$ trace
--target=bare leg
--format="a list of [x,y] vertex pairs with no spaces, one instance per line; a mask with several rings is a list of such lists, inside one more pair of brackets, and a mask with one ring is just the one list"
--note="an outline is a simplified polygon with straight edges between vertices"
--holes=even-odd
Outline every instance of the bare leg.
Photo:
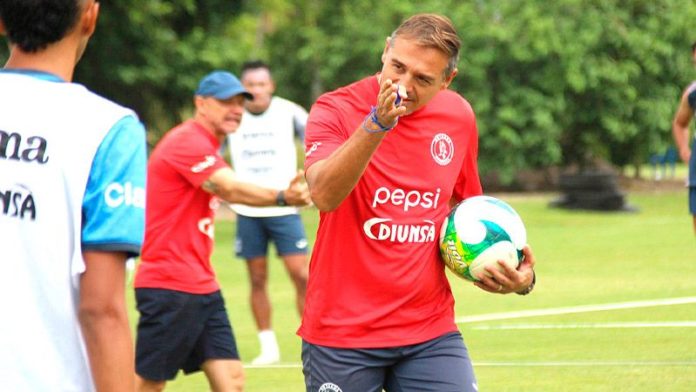
[[298,313],[301,316],[303,312],[305,299],[308,273],[307,256],[303,254],[298,254],[294,255],[286,255],[282,257],[285,264],[286,269],[288,272],[295,287],[296,293],[296,305]]
[[241,361],[237,360],[223,359],[209,359],[203,363],[202,368],[208,380],[212,392],[239,392],[243,391],[245,381],[245,377]]
[[250,300],[252,311],[257,327],[259,331],[271,329],[271,306],[267,291],[267,261],[266,257],[262,256],[246,260],[249,273],[251,288]]

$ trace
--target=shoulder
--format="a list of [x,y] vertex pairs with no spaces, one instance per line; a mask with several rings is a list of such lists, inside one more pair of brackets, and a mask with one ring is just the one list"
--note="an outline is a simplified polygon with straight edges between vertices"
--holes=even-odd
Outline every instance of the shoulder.
[[98,113],[109,111],[116,113],[120,118],[129,115],[137,119],[137,116],[133,110],[108,99],[94,92],[79,84],[72,84],[75,88],[81,91],[80,98],[89,110],[94,110]]
[[379,86],[375,76],[371,76],[360,80],[321,95],[317,101],[318,102],[325,102],[348,103],[355,102],[360,103],[368,101],[371,99],[376,101],[376,97],[379,90]]
[[689,85],[686,86],[682,93],[682,98],[686,98],[690,95],[696,92],[696,81],[692,81]]
[[682,100],[686,102],[692,109],[696,109],[696,81],[694,81],[688,85],[685,89],[682,95]]
[[472,106],[465,98],[455,91],[449,89],[445,89],[436,95],[434,99],[428,104],[433,110],[442,111],[452,114],[469,118],[474,118],[474,112]]
[[281,97],[277,96],[273,96],[271,102],[271,108],[276,109],[293,112],[299,110],[305,111],[305,109],[300,105],[288,99]]

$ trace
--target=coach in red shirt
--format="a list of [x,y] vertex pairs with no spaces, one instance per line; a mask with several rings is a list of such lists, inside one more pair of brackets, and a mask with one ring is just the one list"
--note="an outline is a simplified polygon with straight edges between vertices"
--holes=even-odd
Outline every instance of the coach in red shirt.
[[307,187],[299,174],[284,190],[268,189],[237,181],[234,172],[219,154],[220,146],[225,137],[238,129],[244,108],[244,100],[252,98],[233,74],[222,71],[215,71],[203,78],[195,94],[195,117],[183,123],[168,132],[157,145],[149,159],[148,172],[145,241],[135,280],[137,306],[140,313],[136,347],[137,387],[139,391],[162,390],[167,380],[174,379],[180,368],[186,373],[203,370],[214,390],[243,390],[243,372],[230,323],[210,259],[213,246],[214,230],[213,219],[219,200],[256,206],[285,205],[304,206],[310,202]]
[[[306,176],[314,203],[321,211],[320,223],[310,265],[308,286],[302,324],[298,332],[303,339],[303,367],[307,391],[478,391],[467,348],[454,322],[453,297],[438,251],[438,230],[453,204],[465,198],[482,193],[477,168],[478,138],[474,113],[466,100],[455,92],[447,89],[456,74],[460,40],[450,21],[440,15],[423,14],[410,17],[388,38],[382,56],[383,66],[380,73],[321,96],[312,108],[306,130]],[[480,288],[497,293],[528,292],[532,287],[534,259],[530,249],[525,247],[525,260],[517,269],[489,270],[492,276],[477,283]]]

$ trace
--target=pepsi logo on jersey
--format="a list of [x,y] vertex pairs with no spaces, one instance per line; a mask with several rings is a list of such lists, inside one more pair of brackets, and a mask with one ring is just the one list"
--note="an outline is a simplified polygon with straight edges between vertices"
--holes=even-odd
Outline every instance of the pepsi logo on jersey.
[[411,190],[407,191],[399,188],[394,189],[390,189],[386,187],[380,187],[375,192],[372,203],[372,207],[375,208],[379,205],[386,204],[391,204],[397,206],[403,206],[403,210],[407,212],[412,208],[419,207],[427,209],[436,209],[438,205],[441,190],[439,188],[433,192],[421,192],[417,190]]

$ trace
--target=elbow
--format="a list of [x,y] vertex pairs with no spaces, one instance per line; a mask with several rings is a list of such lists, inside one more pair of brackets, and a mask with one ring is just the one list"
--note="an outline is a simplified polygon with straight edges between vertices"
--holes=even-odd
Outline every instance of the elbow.
[[340,204],[340,200],[334,200],[328,192],[323,192],[319,190],[315,189],[311,189],[310,194],[313,203],[318,210],[322,212],[330,212],[336,209]]
[[128,322],[128,320],[124,304],[113,302],[115,303],[105,304],[99,307],[95,304],[81,304],[78,311],[78,316],[81,326],[88,329],[97,328],[100,326],[113,326]]

